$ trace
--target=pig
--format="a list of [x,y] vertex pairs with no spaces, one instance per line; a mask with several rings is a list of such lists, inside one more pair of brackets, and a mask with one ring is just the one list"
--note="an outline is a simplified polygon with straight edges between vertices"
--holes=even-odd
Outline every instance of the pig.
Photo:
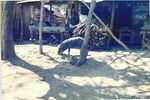
[[81,37],[72,37],[74,38],[70,38],[65,40],[61,43],[60,44],[58,47],[58,54],[61,55],[62,55],[63,52],[68,49],[68,55],[70,55],[70,49],[73,48],[81,48],[82,44],[84,39]]

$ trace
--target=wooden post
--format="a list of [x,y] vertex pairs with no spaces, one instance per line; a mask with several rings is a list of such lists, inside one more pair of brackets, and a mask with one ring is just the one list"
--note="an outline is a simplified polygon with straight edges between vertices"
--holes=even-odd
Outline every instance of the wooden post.
[[68,0],[67,5],[66,16],[66,20],[65,24],[68,25],[69,19],[69,12],[68,14],[69,10],[69,2]]
[[61,40],[59,41],[63,42],[64,38],[63,40],[63,34],[65,33],[61,32]]
[[42,27],[43,19],[44,5],[44,1],[41,1],[41,7],[40,12],[40,16],[39,29],[39,41],[40,49],[39,47],[40,54],[43,54],[42,39]]
[[79,19],[80,18],[81,8],[81,3],[79,3],[78,8],[79,12],[78,10],[79,15]]
[[20,5],[21,11],[21,16],[20,14],[21,20],[21,37],[20,38],[22,43],[23,41],[23,10],[22,5]]
[[149,1],[149,18],[147,19],[149,22],[149,29],[150,27],[150,0]]
[[[50,15],[50,20],[49,20],[51,23],[52,19],[52,13]],[[50,11],[52,12],[52,4],[50,4]]]
[[71,6],[72,2],[68,0],[67,2],[67,6],[66,17],[67,17],[66,20],[66,25],[69,26],[70,25],[71,13],[71,9],[72,7]]
[[142,35],[143,35],[142,38],[142,49],[146,48],[145,47],[145,30]]
[[[112,5],[111,18],[110,26],[110,30],[113,31],[114,22],[115,12],[115,3],[116,2],[112,1]],[[110,48],[110,45],[111,39],[110,35],[108,36],[107,45],[107,50],[111,49]]]
[[93,14],[96,4],[96,0],[92,0],[91,3],[88,15],[86,28],[85,31],[84,39],[80,52],[80,57],[76,65],[79,66],[85,63],[86,62],[86,58],[88,54],[88,49],[87,49],[89,41],[90,33],[91,29],[90,31],[90,26]]

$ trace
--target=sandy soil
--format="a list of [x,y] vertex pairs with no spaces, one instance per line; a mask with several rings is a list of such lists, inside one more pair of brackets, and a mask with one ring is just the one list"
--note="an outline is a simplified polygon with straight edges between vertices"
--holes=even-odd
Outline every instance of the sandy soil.
[[[150,54],[146,55],[135,62],[134,60],[142,54],[147,51],[142,51],[138,50],[134,51],[132,55],[126,55],[129,53],[120,51],[114,52],[89,52],[87,63],[80,67],[70,66],[69,61],[70,57],[66,55],[67,56],[61,56],[57,55],[57,47],[49,46],[44,46],[44,50],[45,54],[40,56],[39,51],[39,46],[32,44],[27,44],[25,45],[16,45],[15,47],[17,58],[15,59],[11,59],[8,61],[2,61],[2,88],[3,100],[91,100],[123,98],[127,99],[134,98],[150,98]],[[79,55],[79,51],[80,50],[76,49],[71,50],[71,55]],[[119,57],[119,59],[116,58]]]

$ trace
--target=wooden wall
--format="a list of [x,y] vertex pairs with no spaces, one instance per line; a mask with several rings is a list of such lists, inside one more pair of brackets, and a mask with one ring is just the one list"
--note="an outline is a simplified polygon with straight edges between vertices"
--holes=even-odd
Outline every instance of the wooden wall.
[[22,5],[22,10],[23,24],[23,39],[25,39],[26,40],[30,38],[29,26],[31,18],[31,13],[30,15],[31,11],[31,5]]
[[22,15],[22,19],[23,25],[22,23],[23,27],[23,40],[29,40],[30,37],[29,26],[31,18],[31,9],[32,5],[29,4],[25,5],[15,4],[15,8],[14,17],[15,19],[13,23],[14,25],[13,29],[13,33],[14,41],[22,39],[21,38],[21,17]]
[[21,33],[20,28],[20,22],[21,10],[19,5],[15,3],[14,10],[15,8],[14,12],[14,16],[13,29],[13,35],[14,41],[15,41],[20,38],[20,31]]

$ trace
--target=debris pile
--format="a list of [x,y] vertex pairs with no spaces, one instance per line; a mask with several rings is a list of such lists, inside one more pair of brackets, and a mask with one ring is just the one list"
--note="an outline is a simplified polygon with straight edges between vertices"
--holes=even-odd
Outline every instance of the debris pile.
[[[105,28],[101,27],[97,27],[99,26],[93,22],[92,23],[90,27],[91,32],[90,33],[89,46],[90,50],[99,50],[106,49],[107,42],[108,32]],[[86,25],[87,22],[82,22],[84,23],[80,23],[79,26],[78,24],[75,30],[73,32],[73,37],[79,36],[84,37]]]

